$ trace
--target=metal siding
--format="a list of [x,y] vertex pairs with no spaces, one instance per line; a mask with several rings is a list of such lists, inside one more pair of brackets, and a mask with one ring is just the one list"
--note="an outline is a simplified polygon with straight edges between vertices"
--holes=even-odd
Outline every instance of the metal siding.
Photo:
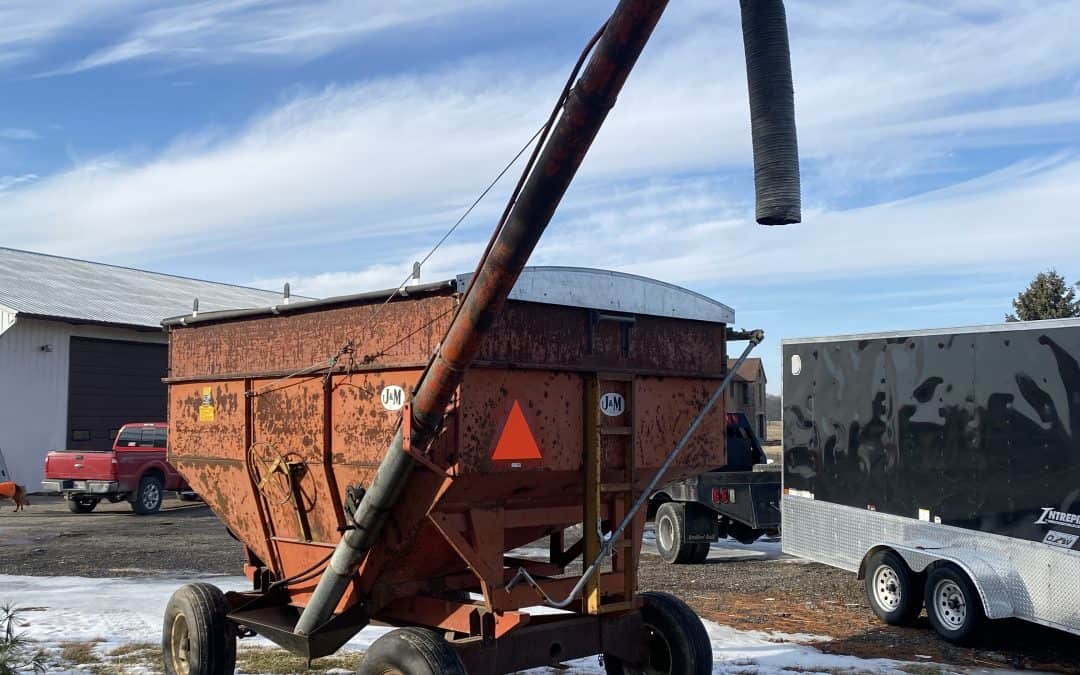
[[1080,576],[1080,551],[1070,551],[1020,539],[895,516],[792,495],[783,495],[783,552],[854,572],[858,571],[867,552],[882,545],[893,547],[915,571],[921,571],[934,560],[946,560],[957,564],[975,580],[989,618],[1016,617],[1080,634],[1080,592],[1073,580]]
[[[166,336],[160,333],[140,333],[136,331],[86,326],[80,327],[58,322],[18,318],[10,329],[0,335],[0,444],[13,480],[25,485],[31,492],[39,490],[43,474],[45,455],[50,449],[65,449],[67,434],[67,389],[69,365],[69,338],[73,335],[164,343]],[[52,352],[41,351],[41,345],[51,345]]]

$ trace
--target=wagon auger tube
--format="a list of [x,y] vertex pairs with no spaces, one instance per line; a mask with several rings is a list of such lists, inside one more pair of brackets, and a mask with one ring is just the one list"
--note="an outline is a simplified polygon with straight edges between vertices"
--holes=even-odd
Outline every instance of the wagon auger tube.
[[[416,389],[411,408],[411,452],[423,453],[443,420],[448,403],[494,321],[587,152],[667,4],[666,0],[622,0],[612,15],[584,71],[568,97],[560,117],[484,263],[472,281],[472,287]],[[415,464],[403,445],[403,431],[399,428],[353,518],[354,528],[346,531],[337,545],[329,563],[295,627],[296,635],[311,635],[331,617],[366,553],[370,550]]]

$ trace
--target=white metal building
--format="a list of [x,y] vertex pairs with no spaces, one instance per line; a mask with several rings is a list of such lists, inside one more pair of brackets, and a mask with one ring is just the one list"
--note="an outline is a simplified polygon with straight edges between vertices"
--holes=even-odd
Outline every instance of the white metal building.
[[109,447],[118,427],[128,421],[164,421],[166,410],[166,387],[160,382],[167,372],[167,337],[160,327],[161,319],[190,311],[196,297],[201,311],[263,306],[282,302],[278,293],[0,247],[0,446],[10,477],[31,491],[40,489],[45,454],[51,449],[88,449]]

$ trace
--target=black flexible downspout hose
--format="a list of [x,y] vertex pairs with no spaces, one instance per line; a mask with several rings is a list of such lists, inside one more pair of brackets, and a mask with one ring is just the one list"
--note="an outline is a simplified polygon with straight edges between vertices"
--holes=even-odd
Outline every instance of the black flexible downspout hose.
[[756,199],[756,221],[763,225],[784,225],[801,222],[801,206],[797,140],[794,113],[794,98],[785,8],[782,0],[740,0],[751,115]]

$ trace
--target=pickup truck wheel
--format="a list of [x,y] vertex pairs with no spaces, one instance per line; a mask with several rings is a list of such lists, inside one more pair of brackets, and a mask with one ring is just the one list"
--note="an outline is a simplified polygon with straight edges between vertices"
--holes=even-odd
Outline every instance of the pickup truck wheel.
[[69,496],[64,498],[68,508],[72,513],[83,514],[92,512],[96,507],[100,500],[99,498],[85,497],[73,497]]
[[155,476],[143,476],[140,480],[138,489],[133,498],[132,505],[134,512],[139,515],[146,515],[155,513],[160,509],[163,500],[164,488],[162,481]]
[[700,619],[684,602],[669,594],[656,592],[640,593],[642,601],[641,616],[645,625],[647,637],[643,663],[627,663],[612,655],[604,654],[604,664],[607,675],[647,674],[652,675],[711,675],[713,665],[711,641]]
[[228,605],[221,590],[211,584],[196,583],[183,586],[172,595],[165,610],[162,634],[162,649],[166,675],[230,675],[235,671],[236,653],[236,628],[227,618]]
[[706,561],[711,547],[709,543],[696,543],[691,546],[693,547],[687,562],[694,564],[702,563]]
[[[701,544],[683,541],[686,524],[686,509],[684,504],[675,502],[666,502],[658,508],[655,523],[656,546],[659,554],[666,563],[677,564],[701,562],[693,558],[701,555]],[[703,545],[707,556],[708,544]]]

